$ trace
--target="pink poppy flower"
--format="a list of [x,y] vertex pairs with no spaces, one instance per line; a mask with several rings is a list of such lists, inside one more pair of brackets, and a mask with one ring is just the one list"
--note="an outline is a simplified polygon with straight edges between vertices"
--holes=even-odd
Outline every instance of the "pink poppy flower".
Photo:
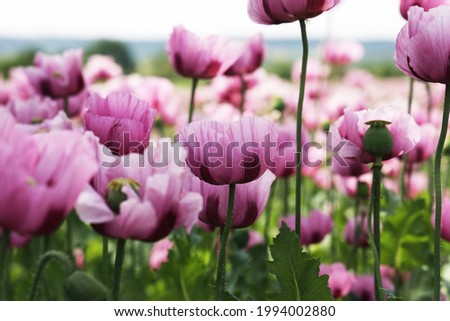
[[408,21],[398,35],[396,43],[395,62],[398,68],[406,74],[413,78],[429,82],[434,82],[446,84],[450,84],[450,65],[449,61],[450,43],[450,39],[448,36],[448,30],[450,30],[450,6],[442,6],[431,9],[427,12],[422,8],[413,5],[408,12]]
[[393,150],[382,159],[387,160],[407,153],[414,148],[420,139],[420,128],[415,122],[412,116],[394,107],[379,107],[381,108],[356,111],[345,109],[344,115],[339,118],[335,124],[338,134],[342,139],[351,142],[353,147],[359,148],[361,152],[359,156],[353,158],[364,163],[372,163],[376,158],[365,151],[363,145],[363,138],[369,126],[365,122],[376,120],[382,120],[392,123],[387,126],[393,137]]
[[[369,275],[360,275],[362,276],[357,276],[353,285],[351,292],[355,294],[358,299],[362,301],[375,301],[374,284],[374,280],[373,276]],[[383,288],[393,291],[394,287],[391,281],[387,278],[382,278],[382,284]]]
[[[361,215],[356,219],[353,217],[348,220],[345,226],[344,235],[344,239],[349,245],[361,247],[366,247],[369,245],[368,240],[368,232],[367,219],[365,215]],[[359,231],[355,230],[359,228]]]
[[[20,248],[24,247],[29,244],[32,240],[32,238],[30,235],[17,233],[17,232],[12,231],[10,232],[9,243],[9,247],[12,248]],[[3,234],[3,229],[4,228],[0,227],[0,239],[2,238]]]
[[63,98],[78,94],[85,88],[85,82],[82,73],[82,69],[83,50],[67,50],[61,55],[56,55],[50,56],[40,52],[37,53],[34,60],[34,67],[25,68],[24,70],[31,84],[37,92],[44,96],[49,96],[52,98]]
[[[450,200],[445,200],[442,205],[442,209],[441,228],[441,237],[445,240],[449,242],[450,242]],[[435,213],[433,213],[432,219],[432,223],[434,227],[435,225]]]
[[421,136],[420,140],[417,144],[408,154],[408,162],[413,163],[421,163],[433,156],[436,150],[437,146],[438,137],[439,133],[437,128],[433,124],[427,123],[420,126]]
[[[330,233],[333,227],[333,223],[331,217],[323,213],[318,210],[313,210],[308,217],[302,217],[301,232],[301,243],[304,245],[316,244],[322,242],[325,237]],[[293,215],[286,218],[281,219],[281,221],[284,221],[291,229],[295,229],[295,216]]]
[[[271,185],[275,179],[275,175],[268,171],[257,180],[244,184],[238,184],[236,188],[234,212],[231,228],[244,228],[253,224],[259,217],[264,209],[268,199]],[[195,177],[191,177],[192,181],[189,190],[201,194],[203,198],[203,209],[200,213],[199,218],[202,222],[210,226],[224,227],[228,210],[227,206],[228,202],[229,190],[228,186],[224,185],[220,186],[209,184]]]
[[123,75],[123,71],[121,66],[115,62],[113,57],[96,54],[89,57],[85,67],[83,71],[85,77],[88,84],[92,84],[98,82],[103,82],[115,77]]
[[161,268],[162,264],[168,261],[169,255],[170,250],[174,247],[174,243],[168,239],[164,239],[155,243],[152,248],[150,252],[149,259],[149,265],[150,269],[155,270],[157,270]]
[[263,38],[261,34],[257,34],[249,39],[247,42],[242,45],[242,49],[240,57],[236,60],[230,68],[226,70],[224,74],[227,76],[237,76],[252,73],[257,70],[261,66],[264,59],[265,51],[264,42]]
[[293,22],[294,21],[307,19],[315,17],[332,8],[340,2],[339,0],[248,0],[248,13],[250,17],[254,22],[262,24],[277,24]]
[[[119,157],[118,162],[114,161],[115,166],[109,166],[103,161],[105,167],[101,168],[102,175],[96,178],[95,189],[89,185],[78,199],[76,206],[77,212],[81,220],[92,225],[97,232],[103,235],[116,238],[140,240],[146,242],[155,242],[167,236],[174,229],[183,226],[189,231],[196,222],[202,207],[202,198],[198,193],[186,192],[184,187],[188,171],[181,167],[176,166],[174,150],[170,149],[170,156],[166,153],[169,148],[163,141],[158,141],[155,146],[150,145],[144,154],[130,154]],[[120,193],[121,200],[116,209],[110,204],[109,198],[112,193]]]
[[0,160],[0,180],[5,183],[5,189],[0,196],[0,205],[2,209],[0,216],[0,225],[16,232],[34,235],[47,235],[56,230],[72,209],[80,193],[91,179],[98,169],[93,150],[87,141],[79,132],[58,130],[34,135],[27,135],[16,128],[14,122],[7,115],[1,115],[0,120],[2,124],[1,129],[8,132],[0,131],[0,139],[4,147]]
[[87,103],[88,108],[84,114],[83,121],[84,128],[91,131],[100,139],[100,143],[105,144],[114,154],[123,155],[135,152],[142,153],[148,145],[150,134],[157,112],[156,110],[149,107],[148,103],[145,102],[125,93],[112,93],[104,99],[94,93],[89,96]]
[[353,274],[347,270],[344,264],[339,262],[337,262],[330,265],[322,264],[320,266],[320,270],[319,275],[329,275],[328,285],[334,298],[339,298],[347,296],[350,292],[352,288],[355,281],[355,278]]
[[241,184],[250,182],[260,177],[269,166],[271,153],[269,145],[278,138],[272,122],[261,117],[245,117],[238,121],[226,124],[213,121],[200,121],[192,123],[182,129],[177,139],[187,148],[187,163],[193,174],[208,183],[215,185]]
[[339,66],[346,66],[356,62],[363,58],[364,54],[364,47],[360,43],[356,42],[328,42],[323,49],[324,60],[328,63],[332,65]]
[[167,44],[167,49],[170,61],[177,73],[185,77],[200,79],[210,79],[222,74],[232,66],[241,54],[238,45],[233,43],[227,39],[217,36],[212,35],[206,38],[201,38],[181,26],[174,27],[174,29]]
[[439,6],[442,5],[450,5],[450,0],[401,0],[400,5],[400,12],[404,19],[408,20],[408,12],[409,8],[413,6],[417,6],[421,7],[426,11]]
[[42,97],[36,96],[27,100],[11,100],[9,104],[6,107],[11,113],[15,118],[17,122],[27,124],[40,123],[45,120],[54,118],[57,114],[59,110],[57,102],[47,97]]

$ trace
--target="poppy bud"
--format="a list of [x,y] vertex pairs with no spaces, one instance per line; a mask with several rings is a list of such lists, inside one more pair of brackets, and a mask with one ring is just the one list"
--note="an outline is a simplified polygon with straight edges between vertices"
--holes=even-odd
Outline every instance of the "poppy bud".
[[365,123],[370,126],[365,134],[363,140],[364,148],[371,156],[381,157],[388,154],[392,151],[393,143],[393,137],[391,133],[386,126],[390,124],[390,122],[379,120],[370,121]]
[[108,291],[106,287],[99,281],[88,274],[80,271],[75,271],[67,278],[64,285],[65,291],[68,297],[72,301],[104,301],[108,299]]

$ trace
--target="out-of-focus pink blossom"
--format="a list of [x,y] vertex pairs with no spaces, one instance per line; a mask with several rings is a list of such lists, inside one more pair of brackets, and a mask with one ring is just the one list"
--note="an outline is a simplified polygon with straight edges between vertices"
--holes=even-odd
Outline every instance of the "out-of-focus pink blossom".
[[82,270],[80,269],[84,269],[85,263],[85,258],[84,251],[80,248],[76,248],[73,250],[73,254],[75,265],[76,268]]
[[[301,242],[303,245],[307,245],[319,243],[329,234],[333,227],[333,223],[331,217],[317,210],[312,210],[309,216],[302,218],[301,231]],[[296,228],[295,227],[295,217],[293,215],[280,220],[283,221],[292,229]]]
[[142,77],[138,75],[129,75],[126,80],[126,87],[129,87],[130,93],[134,94],[136,97],[147,102],[151,108],[157,110],[159,115],[165,124],[170,125],[175,125],[180,112],[180,101],[177,97],[176,89],[173,83],[169,79],[157,77]]
[[247,244],[244,249],[245,251],[249,251],[252,248],[258,245],[263,244],[264,244],[264,236],[260,233],[254,230],[249,230],[249,238]]
[[[441,237],[445,240],[449,242],[450,242],[450,200],[444,200],[442,207],[441,228]],[[435,213],[433,213],[432,219],[432,223],[434,227],[435,225]]]
[[103,82],[115,77],[122,75],[123,73],[122,67],[114,61],[114,58],[109,56],[94,54],[88,58],[86,65],[83,70],[86,81],[89,85],[98,82]]
[[15,118],[17,122],[27,124],[40,123],[45,120],[54,118],[58,112],[58,106],[57,102],[47,97],[42,97],[36,96],[27,100],[14,100],[10,101],[6,107],[11,113]]
[[339,262],[330,265],[322,264],[320,266],[320,270],[319,275],[329,275],[328,285],[334,298],[339,298],[347,296],[350,292],[352,288],[355,281],[354,275],[346,269],[345,265]]
[[174,245],[173,242],[168,239],[164,239],[155,243],[153,246],[149,256],[149,265],[150,269],[155,270],[157,270],[161,268],[162,264],[168,261],[169,257],[169,253],[171,249],[172,249]]
[[367,219],[365,215],[360,215],[355,221],[355,218],[350,218],[347,222],[345,226],[344,235],[345,241],[349,244],[353,246],[364,247],[368,247],[368,234]]
[[[353,285],[351,292],[356,295],[357,299],[364,301],[375,301],[374,282],[373,276],[369,275],[360,275],[362,276],[357,276]],[[391,281],[386,278],[382,278],[382,287],[391,291],[393,291],[394,287]]]
[[427,123],[420,126],[421,137],[418,143],[408,154],[408,162],[413,163],[420,163],[430,158],[435,153],[437,146],[438,137],[439,133],[437,128],[433,124]]
[[[308,60],[306,76],[306,81],[311,82],[320,81],[326,79],[330,74],[330,67],[322,63],[316,59],[312,58]],[[296,60],[293,65],[291,76],[291,80],[298,83],[300,81],[301,71],[301,64],[302,64],[301,60]]]
[[[24,247],[30,243],[32,239],[31,235],[17,233],[13,231],[10,231],[9,243],[9,247],[14,248],[20,248]],[[0,239],[2,238],[3,234],[3,229],[0,225]]]
[[247,42],[242,45],[242,49],[241,54],[238,59],[234,62],[232,66],[227,69],[224,74],[227,76],[239,76],[251,73],[255,71],[261,66],[264,59],[265,51],[264,41],[261,34],[257,34],[249,39]]
[[201,38],[181,26],[174,27],[174,29],[167,44],[167,49],[170,61],[177,73],[185,77],[200,79],[210,79],[222,74],[232,66],[236,61],[241,53],[238,45],[225,38],[212,35],[206,38]]
[[346,66],[356,62],[363,58],[364,54],[364,47],[360,43],[356,42],[346,41],[341,42],[328,42],[323,49],[324,60],[328,63],[335,66]]
[[37,53],[34,60],[34,67],[29,67],[24,70],[31,84],[37,92],[44,96],[48,96],[52,98],[63,98],[78,94],[85,88],[85,82],[82,73],[82,69],[83,50],[67,50],[61,55],[50,56],[40,52]]

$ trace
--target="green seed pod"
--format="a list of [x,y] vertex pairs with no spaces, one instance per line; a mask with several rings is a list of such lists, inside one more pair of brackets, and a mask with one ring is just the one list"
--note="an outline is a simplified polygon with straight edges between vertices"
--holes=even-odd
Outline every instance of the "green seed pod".
[[64,286],[65,291],[68,298],[72,301],[104,301],[108,300],[108,291],[106,287],[99,281],[88,274],[80,271],[74,271],[66,280]]
[[376,120],[367,122],[365,123],[371,127],[367,130],[363,140],[364,149],[371,155],[377,157],[382,157],[388,154],[392,151],[393,143],[393,138],[391,133],[387,127],[391,123],[389,122],[380,120]]
[[120,212],[120,204],[127,200],[127,195],[122,192],[122,186],[129,185],[137,194],[139,189],[140,185],[139,183],[131,179],[122,178],[118,178],[111,181],[108,185],[107,203],[110,208],[114,213],[119,214]]
[[273,110],[276,110],[282,113],[284,112],[285,108],[286,107],[284,102],[282,98],[278,97],[275,97],[272,102],[272,106]]

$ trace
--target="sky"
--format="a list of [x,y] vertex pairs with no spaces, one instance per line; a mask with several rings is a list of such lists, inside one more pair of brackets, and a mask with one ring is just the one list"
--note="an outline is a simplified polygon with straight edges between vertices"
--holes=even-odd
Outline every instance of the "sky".
[[[299,36],[299,27],[294,23],[272,26],[260,25],[252,22],[247,15],[247,0],[41,0],[2,0],[0,15],[0,37],[14,37],[34,39],[39,38],[80,38],[85,39],[108,38],[123,40],[164,40],[168,38],[174,26],[181,25],[200,35],[217,34],[237,38],[245,38],[256,33],[262,33],[266,39],[291,39]],[[394,40],[404,23],[399,11],[399,0],[341,0],[340,4],[328,12],[310,20],[308,24],[308,33],[311,38],[331,37],[335,39],[380,40]]]

